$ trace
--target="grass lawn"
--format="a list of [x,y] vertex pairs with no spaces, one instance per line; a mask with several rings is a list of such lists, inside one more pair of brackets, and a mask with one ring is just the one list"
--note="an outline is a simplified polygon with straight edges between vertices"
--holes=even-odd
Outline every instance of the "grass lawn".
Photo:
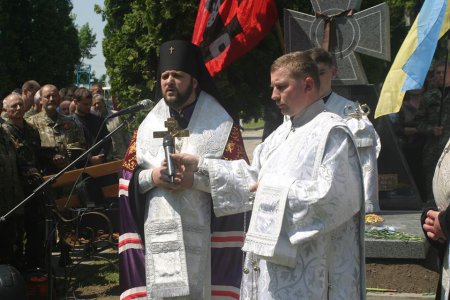
[[262,129],[264,126],[264,121],[261,117],[261,119],[257,120],[258,121],[252,120],[249,122],[244,122],[244,129]]

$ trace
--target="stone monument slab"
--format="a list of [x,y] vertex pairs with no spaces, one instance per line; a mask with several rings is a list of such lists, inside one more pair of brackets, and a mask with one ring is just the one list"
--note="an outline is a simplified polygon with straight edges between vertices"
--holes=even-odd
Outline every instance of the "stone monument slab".
[[315,12],[325,12],[331,14],[337,14],[344,10],[352,9],[359,10],[361,3],[362,0],[311,0],[311,3]]
[[409,211],[386,211],[379,214],[384,218],[383,226],[388,226],[393,227],[396,231],[411,234],[421,238],[420,240],[394,240],[366,238],[365,241],[365,258],[386,258],[409,259],[426,259],[430,246],[428,242],[425,238],[421,228],[420,219],[421,212]]
[[361,1],[355,0],[326,1],[311,0],[316,16],[285,9],[284,19],[286,52],[303,51],[315,47],[322,47],[325,43],[330,45],[330,49],[324,48],[330,52],[334,58],[337,66],[338,72],[336,77],[333,81],[333,85],[344,85],[367,84],[367,78],[357,53],[363,54],[386,60],[390,60],[389,8],[387,4],[383,3],[360,12],[354,12],[360,8]]

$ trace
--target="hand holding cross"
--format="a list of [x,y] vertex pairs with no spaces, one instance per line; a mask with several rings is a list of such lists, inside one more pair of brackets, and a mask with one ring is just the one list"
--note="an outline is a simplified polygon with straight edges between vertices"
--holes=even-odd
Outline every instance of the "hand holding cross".
[[175,179],[176,169],[171,157],[169,156],[175,152],[175,146],[174,137],[189,137],[189,131],[184,129],[185,130],[179,130],[177,121],[173,118],[168,118],[165,122],[165,127],[169,130],[165,131],[154,132],[153,135],[154,138],[163,138],[163,145],[165,153],[165,156],[167,164],[167,172],[171,183],[175,183]]

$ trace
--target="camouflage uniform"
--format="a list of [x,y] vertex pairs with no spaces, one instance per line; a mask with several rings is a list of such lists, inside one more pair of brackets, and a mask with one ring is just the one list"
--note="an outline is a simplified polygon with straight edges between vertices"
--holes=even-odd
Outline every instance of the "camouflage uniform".
[[[11,140],[2,128],[0,130],[0,173],[2,177],[0,181],[0,215],[3,215],[16,205],[23,200],[23,193],[17,167],[17,162],[13,144]],[[19,209],[16,214],[22,214],[23,210]]]
[[75,159],[77,155],[85,149],[85,139],[82,131],[73,120],[60,114],[57,114],[56,120],[52,120],[46,113],[45,110],[35,115],[31,116],[27,121],[35,127],[36,127],[39,132],[41,141],[41,145],[43,152],[49,161],[49,166],[53,166],[53,168],[48,168],[43,172],[46,174],[50,174],[58,171],[51,160],[54,155],[59,154],[64,156],[71,160]]
[[38,113],[35,107],[31,107],[24,115],[24,119],[28,119],[32,116],[37,114]]
[[[11,209],[23,200],[23,194],[22,187],[17,167],[17,162],[13,144],[11,140],[3,129],[0,127],[0,173],[2,177],[0,181],[0,215],[3,216]],[[0,264],[10,263],[16,266],[17,261],[14,261],[14,257],[13,253],[16,243],[19,229],[23,228],[23,207],[19,207],[16,211],[7,218],[5,222],[0,222],[0,239],[1,243],[0,250]]]
[[16,126],[9,120],[2,125],[4,129],[8,134],[12,141],[16,149],[17,163],[21,177],[26,184],[32,184],[40,175],[39,160],[38,156],[40,152],[41,144],[40,136],[38,131],[25,121],[24,122],[24,128],[20,128]]
[[[432,89],[425,93],[419,110],[415,120],[418,124],[417,128],[418,132],[425,135],[426,139],[423,151],[423,166],[425,178],[425,184],[427,195],[427,200],[429,201],[434,199],[432,191],[432,181],[437,162],[450,136],[450,93],[447,93],[443,100],[441,115],[441,103],[442,93],[440,89]],[[433,135],[432,127],[442,126],[443,130],[442,135],[438,136]],[[439,124],[440,114],[442,117],[440,126]]]
[[[39,170],[39,155],[41,147],[39,132],[24,120],[24,127],[20,128],[16,126],[9,120],[2,125],[4,129],[8,134],[12,141],[16,150],[17,162],[19,172],[21,176],[24,191],[26,196],[30,195],[34,189],[38,187],[43,181],[42,176]],[[30,199],[24,206],[25,213],[24,224],[26,241],[25,248],[25,261],[28,269],[39,267],[44,267],[45,229],[45,199],[43,195],[39,194]],[[22,249],[22,244],[17,245]]]

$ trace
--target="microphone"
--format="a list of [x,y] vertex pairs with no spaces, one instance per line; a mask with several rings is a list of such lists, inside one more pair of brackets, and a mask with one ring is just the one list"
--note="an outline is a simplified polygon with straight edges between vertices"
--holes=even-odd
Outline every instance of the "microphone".
[[153,101],[149,99],[145,99],[136,104],[124,109],[123,109],[108,116],[107,119],[108,119],[123,115],[136,112],[144,109],[151,108],[154,102]]
[[175,153],[174,143],[174,139],[173,138],[170,134],[166,134],[163,139],[163,146],[167,163],[168,174],[170,179],[171,183],[174,183],[175,174],[176,172],[174,163],[170,155],[171,154]]

